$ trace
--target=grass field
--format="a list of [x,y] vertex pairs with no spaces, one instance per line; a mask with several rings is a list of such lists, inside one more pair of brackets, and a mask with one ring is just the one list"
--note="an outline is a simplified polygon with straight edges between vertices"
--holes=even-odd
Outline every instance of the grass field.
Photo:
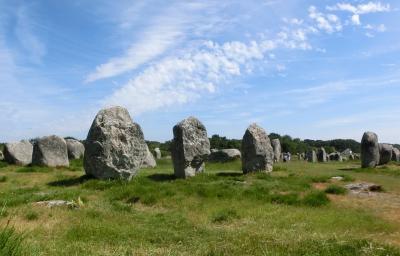
[[[221,164],[207,164],[205,173],[187,180],[174,179],[171,160],[159,160],[157,169],[143,169],[131,182],[94,180],[84,176],[81,161],[76,161],[68,168],[18,167],[0,163],[0,204],[2,208],[0,222],[3,230],[0,234],[0,255],[10,255],[11,251],[18,255],[320,255],[400,255],[400,166],[392,164],[383,168],[361,170],[357,162],[316,164],[295,161],[275,165],[273,174],[254,174],[243,176],[240,170],[240,162]],[[383,186],[384,191],[372,196],[355,196],[342,189],[343,185],[355,181],[366,181],[378,183]],[[75,200],[77,207],[60,207],[50,208],[33,204],[38,201],[52,199]],[[330,181],[330,177],[341,175],[345,180],[338,182]],[[13,251],[7,248],[14,244],[17,249]]]

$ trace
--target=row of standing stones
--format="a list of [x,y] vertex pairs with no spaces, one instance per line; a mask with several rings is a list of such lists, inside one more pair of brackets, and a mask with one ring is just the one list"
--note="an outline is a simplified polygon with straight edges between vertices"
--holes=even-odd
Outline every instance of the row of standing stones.
[[[141,167],[154,167],[156,162],[146,143],[140,126],[133,122],[127,110],[121,107],[111,107],[98,112],[90,128],[84,145],[79,141],[71,139],[64,139],[54,135],[41,138],[35,141],[33,145],[28,141],[23,141],[16,143],[9,143],[5,144],[4,157],[9,163],[24,165],[29,164],[52,167],[69,165],[69,159],[75,159],[83,156],[84,167],[86,174],[102,179],[112,179],[116,178],[130,180]],[[205,126],[197,119],[192,116],[173,126],[173,138],[171,152],[175,176],[181,178],[191,177],[205,170],[205,160],[222,159],[229,160],[238,158],[242,160],[242,173],[261,171],[268,172],[272,171],[274,162],[280,161],[282,157],[279,139],[270,140],[265,130],[256,124],[251,124],[247,129],[243,137],[241,152],[235,149],[215,150],[210,150],[210,144]],[[387,144],[379,144],[376,134],[367,131],[362,138],[362,152],[361,157],[362,167],[374,167],[379,164],[384,164],[390,161],[393,154],[398,162],[400,157],[400,151]],[[342,156],[339,152],[327,155],[324,149],[320,148],[317,152],[312,150],[305,155],[299,155],[299,159],[306,159],[311,162],[317,161],[322,162],[329,160],[340,160]],[[161,151],[157,148],[154,153],[157,159],[161,158]]]

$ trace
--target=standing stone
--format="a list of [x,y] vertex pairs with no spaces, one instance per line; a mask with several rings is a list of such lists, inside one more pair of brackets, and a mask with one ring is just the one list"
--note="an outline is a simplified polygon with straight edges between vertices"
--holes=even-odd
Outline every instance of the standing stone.
[[36,141],[33,148],[32,164],[35,165],[54,167],[61,166],[69,166],[67,146],[66,141],[62,138],[54,135],[50,136],[43,137],[37,140]]
[[155,148],[154,151],[154,153],[156,157],[156,159],[161,159],[162,155],[160,149],[159,148]]
[[282,154],[281,150],[281,146],[280,141],[279,139],[273,139],[271,142],[272,148],[273,146],[274,158],[274,162],[280,162],[281,158],[281,154]]
[[174,167],[174,173],[176,177],[183,178],[195,176],[196,174],[204,171],[204,162],[210,154],[210,144],[205,126],[200,121],[194,117],[190,117],[173,126],[173,134],[174,136],[171,147],[172,158]]
[[393,146],[389,144],[379,144],[379,148],[380,158],[379,165],[383,165],[388,163],[390,162],[392,158]]
[[392,161],[399,162],[400,162],[400,150],[398,148],[394,147],[393,146],[392,157]]
[[242,169],[243,173],[255,172],[258,171],[271,172],[273,169],[273,162],[274,154],[273,149],[271,145],[270,140],[265,130],[256,124],[251,124],[247,129],[243,137],[242,142]]
[[379,163],[380,156],[379,151],[378,137],[375,133],[371,132],[365,132],[363,135],[361,143],[361,164],[362,168],[366,168],[370,167],[375,168]]
[[73,159],[79,159],[84,156],[84,152],[85,150],[84,146],[80,141],[73,139],[66,139],[68,153],[68,157],[70,160]]
[[318,162],[326,162],[327,160],[327,155],[325,150],[322,146],[321,148],[319,148],[317,152],[317,156]]
[[208,161],[213,162],[227,162],[236,160],[241,158],[241,152],[237,149],[224,149],[220,150],[212,151],[208,159]]
[[146,145],[141,127],[137,124],[133,123],[128,111],[124,108],[118,106],[100,110],[94,120],[88,133],[85,144],[84,167],[86,173],[100,179],[123,179],[130,180],[137,172],[141,166],[146,156]]
[[4,149],[4,157],[7,162],[11,164],[22,165],[28,165],[32,163],[32,158],[33,146],[29,141],[23,140],[22,141],[14,143],[6,143]]
[[150,151],[147,145],[146,146],[146,156],[142,164],[142,167],[145,168],[155,168],[157,166],[156,161],[153,155]]
[[307,157],[306,155],[308,162],[316,163],[317,161],[317,155],[315,150],[311,150],[307,152]]
[[343,161],[343,157],[342,157],[341,153],[337,152],[332,152],[334,153],[329,154],[329,160],[332,161],[337,161],[341,162]]
[[0,161],[3,161],[4,160],[4,156],[3,151],[0,150]]

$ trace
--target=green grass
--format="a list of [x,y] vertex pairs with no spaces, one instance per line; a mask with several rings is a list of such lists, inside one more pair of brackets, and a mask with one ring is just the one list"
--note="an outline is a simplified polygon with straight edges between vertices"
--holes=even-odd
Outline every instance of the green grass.
[[340,186],[333,184],[332,184],[328,186],[325,190],[326,193],[330,194],[343,195],[347,193],[347,190],[344,188]]
[[15,256],[28,255],[24,248],[24,243],[23,245],[24,238],[21,234],[17,233],[14,228],[12,228],[7,226],[0,229],[0,255],[9,256]]
[[[341,186],[350,181],[361,180],[382,184],[388,194],[400,195],[400,176],[393,173],[400,172],[399,166],[391,165],[386,169],[364,172],[357,170],[357,163],[347,163],[309,164],[305,162],[278,163],[271,174],[259,173],[242,175],[239,161],[224,163],[206,163],[206,172],[186,180],[176,179],[173,175],[171,160],[161,159],[156,169],[144,169],[130,182],[118,180],[97,180],[84,176],[81,160],[74,160],[68,168],[25,167],[9,166],[2,168],[2,175],[8,179],[0,185],[0,205],[6,206],[8,215],[25,237],[24,244],[40,255],[361,255],[400,255],[399,248],[393,240],[395,234],[400,232],[400,224],[381,217],[381,207],[370,209],[352,204],[347,205],[328,200],[326,192],[314,188],[315,183],[327,183],[327,187]],[[70,209],[66,207],[50,208],[31,204],[37,201],[57,199],[77,201],[80,197],[84,203],[81,207]],[[334,176],[343,176],[343,181],[333,183],[330,179]],[[0,218],[0,222],[6,224],[7,218]]]

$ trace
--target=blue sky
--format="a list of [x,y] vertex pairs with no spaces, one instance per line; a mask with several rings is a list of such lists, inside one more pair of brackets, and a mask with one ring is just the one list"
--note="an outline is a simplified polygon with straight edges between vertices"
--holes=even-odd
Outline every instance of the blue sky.
[[317,139],[350,138],[360,140],[363,132],[367,130],[375,131],[382,142],[400,143],[400,29],[398,25],[400,18],[400,2],[393,0],[378,1],[296,0],[220,1],[87,1],[80,0],[62,1],[34,1],[0,0],[0,141],[10,141],[52,134],[84,138],[97,111],[105,106],[118,105],[127,107],[133,119],[142,126],[146,139],[164,141],[172,138],[172,126],[187,116],[194,115],[206,125],[209,134],[218,134],[232,138],[241,138],[247,126],[256,121],[268,131],[303,138]]

